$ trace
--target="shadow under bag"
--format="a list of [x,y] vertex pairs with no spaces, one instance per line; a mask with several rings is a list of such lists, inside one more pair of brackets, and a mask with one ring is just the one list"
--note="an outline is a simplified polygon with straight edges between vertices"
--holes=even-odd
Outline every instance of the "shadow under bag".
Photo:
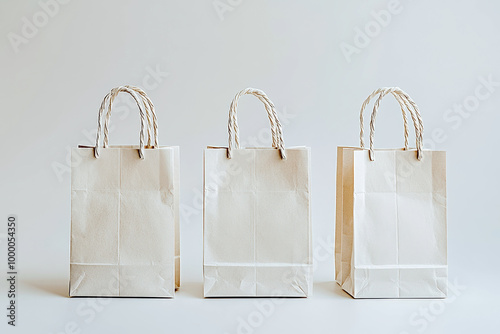
[[[355,298],[444,298],[447,294],[446,166],[446,157],[444,151],[423,150],[423,123],[417,106],[409,96],[398,88],[382,88],[373,92],[363,104],[360,117],[361,121],[360,147],[337,147],[337,186],[335,258],[336,266],[336,280],[343,289]],[[374,133],[375,119],[381,99],[389,93],[399,101],[403,115],[405,128],[405,149],[374,149]],[[363,140],[363,110],[372,98],[378,95],[371,117],[370,128],[370,148],[365,150]],[[408,129],[405,108],[409,111],[414,124],[416,136],[416,149],[408,149]]]
[[[266,296],[307,297],[312,293],[312,254],[310,208],[310,149],[303,147],[285,149],[281,125],[273,104],[262,91],[249,88],[238,93],[231,104],[229,116],[229,147],[209,147],[205,150],[204,165],[204,297],[262,297]],[[240,148],[236,111],[239,97],[245,94],[252,94],[264,103],[271,125],[273,148]]]
[[[113,89],[103,100],[99,113],[96,147],[80,147],[72,149],[71,211],[70,296],[145,297],[173,297],[176,288],[180,285],[179,270],[179,148],[158,146],[157,119],[152,102],[140,88],[128,86],[122,86]],[[121,92],[126,92],[133,97],[139,109],[141,118],[140,146],[108,146],[108,126],[113,100]],[[101,148],[100,138],[104,120],[104,144]],[[102,113],[108,107],[107,116]]]

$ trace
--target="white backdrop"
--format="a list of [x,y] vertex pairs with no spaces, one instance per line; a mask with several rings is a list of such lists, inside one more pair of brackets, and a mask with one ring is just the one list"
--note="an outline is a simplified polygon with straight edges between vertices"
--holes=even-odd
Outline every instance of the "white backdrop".
[[[498,330],[499,318],[498,264],[500,220],[497,140],[500,98],[500,2],[483,0],[271,1],[259,0],[125,1],[40,0],[0,2],[1,93],[0,176],[1,250],[4,254],[7,214],[19,215],[20,278],[17,328],[7,326],[4,314],[0,328],[22,333],[119,333],[154,332],[255,333],[323,331],[350,333],[435,333]],[[449,277],[454,288],[446,301],[414,300],[352,300],[334,282],[333,246],[335,205],[336,145],[359,145],[359,109],[366,95],[380,86],[398,86],[410,94],[420,107],[424,122],[426,146],[448,151]],[[69,273],[70,183],[68,148],[94,142],[98,107],[103,97],[112,87],[131,83],[145,88],[158,109],[160,144],[181,146],[181,200],[183,212],[181,227],[182,286],[175,300],[128,299],[97,300],[66,298]],[[263,89],[280,111],[286,146],[306,145],[312,147],[313,189],[313,226],[316,267],[313,298],[272,301],[268,299],[202,299],[202,226],[201,203],[203,148],[208,145],[227,145],[227,119],[230,100],[241,89],[248,87]],[[242,139],[270,146],[268,121],[263,107],[255,98],[245,97],[240,100],[239,117]],[[402,120],[397,104],[388,97],[381,103],[376,132],[377,147],[401,147],[403,142]],[[125,96],[115,108],[110,144],[138,144],[139,115]],[[3,278],[0,293],[0,310],[7,306],[6,285]]]

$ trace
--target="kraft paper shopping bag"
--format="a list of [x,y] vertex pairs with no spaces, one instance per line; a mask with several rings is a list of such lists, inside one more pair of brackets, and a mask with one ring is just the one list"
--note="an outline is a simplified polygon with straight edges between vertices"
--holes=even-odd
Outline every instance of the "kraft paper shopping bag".
[[[238,93],[231,104],[229,115],[229,147],[209,147],[205,150],[204,161],[204,297],[248,297],[267,296],[308,297],[312,292],[312,259],[310,201],[310,149],[303,147],[285,148],[282,130],[274,105],[262,91],[249,88]],[[236,113],[239,98],[245,94],[252,94],[264,103],[270,121],[273,141],[272,148],[242,148],[239,144],[239,132]]]
[[[71,211],[70,296],[151,297],[173,297],[175,289],[179,284],[179,147],[158,146],[158,130],[156,114],[152,102],[140,88],[129,86],[113,88],[105,97],[99,111],[96,147],[81,146],[72,150]],[[113,100],[121,92],[129,93],[133,98],[139,109],[141,121],[140,146],[108,146],[108,124]],[[100,140],[102,129],[105,137],[102,148]],[[104,115],[106,107],[109,111]]]
[[[447,296],[447,243],[446,220],[446,162],[445,151],[423,150],[423,124],[418,107],[408,95],[398,88],[382,88],[373,92],[362,105],[360,147],[337,147],[337,188],[335,256],[336,266],[336,280],[343,289],[355,298],[442,298]],[[374,149],[375,121],[381,99],[388,94],[392,94],[400,104],[403,113],[405,129],[405,149]],[[365,150],[363,140],[363,110],[375,95],[379,95],[374,106],[370,124],[370,148]],[[405,108],[409,111],[414,124],[416,136],[416,149],[408,148],[408,129]]]

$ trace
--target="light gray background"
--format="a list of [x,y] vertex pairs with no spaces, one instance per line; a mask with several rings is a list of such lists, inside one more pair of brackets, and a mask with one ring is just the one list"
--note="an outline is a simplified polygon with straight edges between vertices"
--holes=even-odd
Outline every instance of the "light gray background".
[[[372,11],[388,10],[390,1],[242,1],[238,0],[156,1],[73,1],[60,5],[56,13],[45,21],[38,1],[2,1],[0,5],[1,95],[0,233],[5,232],[7,214],[16,213],[19,219],[20,274],[18,326],[12,333],[69,333],[74,325],[82,333],[192,332],[217,333],[327,332],[358,333],[446,333],[477,331],[499,331],[498,280],[499,187],[497,135],[500,122],[500,43],[500,3],[496,1],[418,1],[402,0],[388,23],[377,31]],[[418,104],[424,118],[426,146],[448,151],[449,276],[462,287],[451,292],[447,301],[413,300],[352,300],[335,285],[332,250],[334,233],[336,145],[359,145],[359,106],[371,91],[382,86],[398,86],[409,93]],[[182,170],[182,285],[175,300],[128,299],[94,300],[66,298],[69,272],[70,176],[67,163],[68,149],[79,144],[92,144],[100,101],[110,88],[124,84],[144,86],[157,107],[161,144],[181,146]],[[202,151],[206,145],[227,145],[227,118],[229,104],[235,93],[248,86],[264,90],[282,113],[286,146],[305,145],[312,147],[313,169],[313,218],[314,244],[317,251],[314,296],[309,299],[288,299],[264,312],[258,305],[271,302],[266,299],[202,300],[202,220],[199,195],[202,188]],[[396,103],[388,98],[382,102],[376,129],[376,147],[399,147],[403,144],[401,115]],[[126,97],[121,99],[112,118],[111,144],[138,144],[139,116]],[[238,112],[243,139],[261,134],[267,146],[268,125],[264,108],[255,98],[243,97]],[[370,41],[348,59],[341,51],[343,43],[355,45],[356,30],[372,29]],[[23,34],[24,18],[32,23],[34,15],[40,27],[15,48],[9,39]],[[0,290],[0,310],[7,302],[4,278]],[[2,332],[7,328],[3,310],[0,315]],[[489,78],[497,84],[488,88],[481,82]],[[214,5],[226,5],[227,11],[219,14]],[[3,233],[0,249],[5,253],[5,238]],[[452,110],[462,107],[463,114]]]

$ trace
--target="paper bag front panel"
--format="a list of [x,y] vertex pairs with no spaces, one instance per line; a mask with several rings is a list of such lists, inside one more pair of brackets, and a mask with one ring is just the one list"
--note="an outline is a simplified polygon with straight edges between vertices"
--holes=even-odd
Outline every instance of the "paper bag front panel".
[[446,182],[445,152],[425,151],[425,158],[419,162],[415,157],[415,151],[393,150],[376,150],[375,162],[369,160],[367,151],[343,147],[343,162],[344,188],[352,181],[353,187],[352,196],[349,188],[347,196],[352,199],[353,206],[351,212],[349,200],[344,197],[342,206],[343,214],[342,229],[349,231],[352,220],[352,233],[342,233],[341,274],[337,280],[346,291],[357,298],[420,298],[445,297],[447,292]]
[[178,148],[164,148],[145,150],[145,160],[138,159],[137,149],[121,147],[103,148],[98,159],[94,157],[92,148],[75,148],[72,152],[72,215],[70,273],[70,296],[119,296],[142,297],[173,297],[175,285],[175,225],[178,218],[178,194],[179,190],[178,165]]
[[310,213],[309,150],[304,148],[287,150],[287,160],[282,160],[275,149],[234,149],[232,159],[227,159],[227,149],[206,149],[205,156],[204,181],[205,185],[204,202],[204,289],[206,297],[241,296],[289,296],[302,297],[310,295],[312,284],[312,262]]

